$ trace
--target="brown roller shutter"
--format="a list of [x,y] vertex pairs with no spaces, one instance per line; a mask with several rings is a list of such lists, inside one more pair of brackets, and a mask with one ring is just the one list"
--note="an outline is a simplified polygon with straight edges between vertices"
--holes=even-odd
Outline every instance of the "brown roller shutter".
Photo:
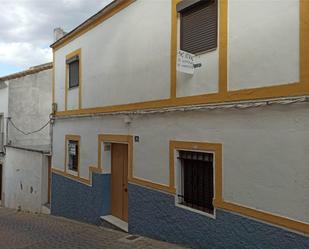
[[181,17],[180,48],[185,51],[194,54],[196,54],[217,48],[218,20],[218,6],[217,1],[209,1],[205,2],[201,1],[200,4],[194,6],[186,9],[180,13]]
[[69,88],[71,88],[79,86],[79,60],[75,60],[69,64]]

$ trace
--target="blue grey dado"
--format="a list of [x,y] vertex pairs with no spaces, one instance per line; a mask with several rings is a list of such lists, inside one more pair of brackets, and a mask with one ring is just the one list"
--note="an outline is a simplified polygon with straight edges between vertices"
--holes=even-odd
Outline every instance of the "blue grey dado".
[[190,246],[194,248],[217,249],[309,249],[309,237],[304,236],[273,226],[221,210],[217,210],[216,220],[175,206],[174,196],[135,185],[129,184],[129,232],[167,241]]
[[51,214],[94,224],[98,224],[100,220],[100,216],[110,214],[110,174],[98,174],[92,173],[92,186],[88,186],[57,174],[52,174],[52,189],[51,210]]

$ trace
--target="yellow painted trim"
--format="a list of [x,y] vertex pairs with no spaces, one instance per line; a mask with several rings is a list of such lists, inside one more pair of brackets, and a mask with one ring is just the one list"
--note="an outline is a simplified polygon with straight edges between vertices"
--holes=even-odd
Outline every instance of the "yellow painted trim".
[[136,1],[137,0],[124,0],[122,3],[113,8],[109,10],[97,19],[93,20],[94,21],[88,20],[86,24],[85,24],[77,30],[76,31],[69,34],[56,44],[52,47],[55,51],[61,48],[72,41],[76,39],[85,33],[89,31],[108,19],[119,12],[127,7],[132,3]]
[[[80,151],[80,136],[78,135],[66,135],[65,138],[65,164],[64,171],[59,170],[54,167],[52,167],[52,172],[62,176],[65,177],[70,178],[68,179],[74,180],[87,185],[92,186],[92,173],[102,174],[103,172],[102,167],[101,169],[100,164],[99,162],[98,166],[89,166],[89,178],[87,179],[80,176],[80,156],[81,158]],[[69,140],[78,141],[79,143],[79,152],[78,171],[78,175],[76,176],[67,172],[67,141]],[[98,150],[101,151],[101,147],[99,145]],[[99,153],[98,153],[99,155],[101,154]]]
[[307,0],[300,0],[300,80],[302,84],[308,87],[309,83],[309,1]]
[[170,186],[165,185],[152,182],[152,181],[142,179],[135,177],[131,179],[130,182],[131,183],[142,186],[149,188],[155,189],[161,191],[172,194],[175,194],[175,189],[170,187]]
[[250,217],[267,222],[268,223],[273,224],[290,229],[297,231],[302,233],[309,234],[309,224],[276,215],[272,214],[262,211],[251,208],[250,208],[224,201],[225,202],[219,203],[216,204],[220,208],[237,213]]
[[77,110],[61,111],[56,114],[57,117],[68,116],[83,115],[101,113],[108,113],[124,111],[131,111],[143,109],[156,109],[170,107],[193,105],[206,104],[225,103],[239,101],[246,101],[264,99],[284,97],[291,96],[301,96],[309,94],[309,84],[292,83],[284,85],[240,90],[227,92],[225,95],[216,93],[184,97],[180,97],[173,100],[168,99],[164,100],[151,101],[119,105],[115,105],[102,107],[88,108]]
[[[78,109],[79,111],[82,107],[82,59],[81,48],[80,48],[76,50],[67,55],[66,56],[66,60],[70,59],[73,57],[78,55],[79,57],[79,77],[78,94],[79,98],[78,99]],[[68,100],[69,82],[69,66],[68,64],[64,64],[66,65],[65,84],[65,111],[69,110],[68,109]]]
[[[102,166],[101,149],[102,143],[106,142],[113,143],[113,142],[120,143],[124,143],[128,144],[128,182],[148,187],[162,191],[170,193],[175,193],[174,189],[172,189],[168,186],[166,186],[162,184],[155,183],[151,181],[135,177],[133,173],[133,136],[129,135],[125,135],[105,134],[101,134],[98,139],[99,143],[99,149],[98,162],[99,168],[101,164]],[[103,173],[104,171],[104,164],[102,168]]]
[[83,184],[90,186],[92,186],[92,173],[96,173],[100,174],[103,172],[101,172],[94,166],[90,166],[89,169],[89,179],[87,179],[70,174],[63,171],[55,168],[53,166],[52,171],[53,173],[57,174],[75,181],[77,181]]
[[176,70],[177,58],[177,24],[178,14],[176,10],[176,5],[181,1],[179,0],[173,0],[171,1],[172,5],[172,9],[171,14],[172,19],[171,36],[171,80],[170,84],[171,88],[170,97],[171,99],[175,99],[177,94],[177,74]]
[[79,179],[80,175],[80,140],[81,140],[79,135],[66,135],[65,138],[65,168],[65,173],[71,175],[73,174],[68,173],[67,166],[68,159],[67,158],[68,153],[68,149],[67,145],[69,140],[78,142],[78,163],[77,176]]
[[129,135],[125,135],[105,134],[101,134],[99,135],[98,136],[98,168],[102,170],[104,173],[104,165],[102,168],[102,159],[101,157],[102,143],[106,142],[113,143],[113,142],[118,143],[124,143],[128,144],[128,181],[131,177],[132,179],[132,174],[133,168],[132,170],[133,160],[133,137]]
[[228,55],[227,49],[228,43],[228,4],[227,0],[223,0],[219,1],[220,5],[219,6],[219,94],[221,94],[225,95],[225,94],[228,90],[228,59],[227,61]]
[[217,143],[194,142],[190,141],[170,141],[169,148],[169,158],[170,166],[169,164],[170,172],[170,188],[175,189],[175,150],[195,150],[202,151],[213,152],[215,156],[215,184],[214,189],[215,187],[214,200],[214,207],[216,203],[222,203],[222,145]]

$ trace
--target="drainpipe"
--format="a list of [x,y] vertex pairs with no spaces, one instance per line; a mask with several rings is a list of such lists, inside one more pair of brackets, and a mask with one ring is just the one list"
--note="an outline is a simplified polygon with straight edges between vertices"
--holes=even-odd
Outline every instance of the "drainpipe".
[[6,124],[6,139],[5,143],[6,145],[10,144],[9,139],[9,123],[11,119],[11,117],[7,117]]

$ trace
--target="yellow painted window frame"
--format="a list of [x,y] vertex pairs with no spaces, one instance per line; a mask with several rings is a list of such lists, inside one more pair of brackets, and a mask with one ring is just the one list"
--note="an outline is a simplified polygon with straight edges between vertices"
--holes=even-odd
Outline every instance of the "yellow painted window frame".
[[[76,177],[80,177],[80,144],[81,146],[80,142],[81,138],[79,135],[66,135],[65,138],[65,174],[67,174]],[[78,152],[77,150],[78,156],[78,161],[77,170],[76,174],[78,175],[73,174],[73,171],[68,169],[68,142],[70,141],[74,141],[78,143]]]
[[302,233],[309,234],[309,224],[284,217],[274,214],[237,204],[226,201],[223,198],[222,191],[223,187],[222,180],[223,175],[222,170],[222,145],[217,143],[192,142],[182,141],[170,141],[170,185],[173,186],[175,185],[175,175],[174,171],[175,163],[174,159],[176,150],[196,150],[213,152],[215,156],[215,176],[214,207],[217,209],[223,209],[257,219],[266,222],[297,231]]
[[216,209],[216,203],[222,202],[222,145],[218,143],[193,142],[191,141],[170,141],[169,146],[169,158],[170,180],[169,178],[171,188],[173,188],[175,194],[176,193],[175,184],[175,169],[176,165],[175,160],[175,155],[176,151],[183,150],[188,150],[206,152],[214,153],[214,206]]
[[[80,48],[76,50],[67,55],[66,56],[66,61],[76,56],[80,57],[79,58],[79,85],[73,89],[78,88],[78,109],[81,109],[82,107],[82,56],[82,52],[81,48]],[[65,111],[68,111],[68,94],[70,90],[69,87],[69,66],[66,62],[65,77]]]

